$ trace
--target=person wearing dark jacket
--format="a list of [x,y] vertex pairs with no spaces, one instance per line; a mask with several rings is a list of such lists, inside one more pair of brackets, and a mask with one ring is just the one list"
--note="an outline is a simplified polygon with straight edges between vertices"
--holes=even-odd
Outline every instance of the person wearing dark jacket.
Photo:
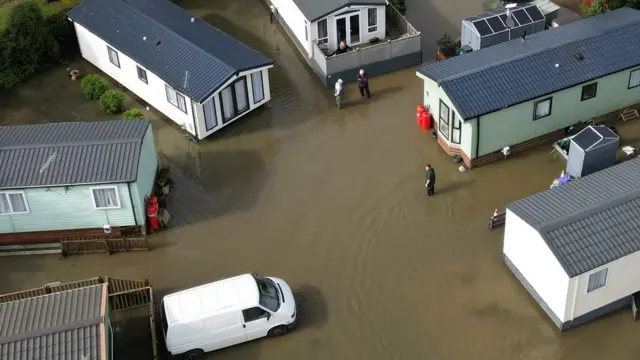
[[370,98],[370,93],[368,80],[368,76],[365,71],[361,68],[357,77],[357,81],[360,92],[362,97],[364,98],[366,91],[367,98]]
[[427,164],[425,168],[425,189],[426,187],[427,196],[433,196],[435,192],[435,185],[436,179],[435,172],[431,165]]
[[336,55],[343,54],[352,49],[348,46],[346,44],[344,41],[341,41],[338,48],[334,53],[333,55],[335,56]]

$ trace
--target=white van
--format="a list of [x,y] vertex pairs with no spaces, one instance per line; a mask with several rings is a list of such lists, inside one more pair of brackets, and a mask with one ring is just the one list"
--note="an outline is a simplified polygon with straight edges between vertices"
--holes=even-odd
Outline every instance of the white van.
[[261,277],[254,274],[245,274],[167,295],[163,298],[161,306],[161,320],[167,350],[173,355],[182,355],[184,359],[195,359],[207,352],[267,336],[283,336],[296,325],[297,318],[295,301],[290,287],[281,279],[270,277]]

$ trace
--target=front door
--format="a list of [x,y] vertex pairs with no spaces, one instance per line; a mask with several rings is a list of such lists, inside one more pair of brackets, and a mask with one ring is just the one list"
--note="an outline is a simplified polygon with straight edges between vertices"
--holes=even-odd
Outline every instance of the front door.
[[255,307],[249,309],[243,310],[243,314],[245,325],[245,329],[247,337],[247,341],[249,341],[263,337],[267,335],[269,328],[268,322],[271,315],[265,310],[259,307]]
[[341,16],[343,17],[336,18],[336,22],[337,44],[339,47],[340,42],[343,41],[350,46],[359,44],[361,42],[360,23],[360,13],[350,14]]
[[347,20],[346,16],[341,18],[337,18],[336,20],[336,24],[337,40],[336,47],[338,47],[343,40],[346,44],[348,44],[347,37]]
[[360,28],[360,16],[359,14],[349,15],[349,28],[350,32],[349,41],[348,45],[352,45],[359,44],[361,41]]

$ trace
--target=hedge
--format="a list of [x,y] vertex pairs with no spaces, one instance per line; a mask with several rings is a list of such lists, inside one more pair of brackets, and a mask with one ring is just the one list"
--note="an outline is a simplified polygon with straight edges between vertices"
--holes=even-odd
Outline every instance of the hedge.
[[126,111],[122,114],[124,119],[142,119],[145,117],[143,113],[138,109],[137,109],[133,108],[135,109],[130,109]]
[[96,100],[100,99],[103,94],[109,89],[109,84],[107,80],[100,76],[91,74],[86,76],[82,78],[81,85],[86,99],[92,100]]
[[39,6],[33,1],[26,1],[12,7],[7,20],[6,26],[0,33],[0,91],[11,89],[18,85],[39,70],[47,66],[59,63],[67,56],[77,51],[77,42],[72,24],[65,17],[66,11],[48,16],[44,16]]
[[125,96],[123,92],[118,90],[110,90],[101,95],[99,102],[101,110],[106,114],[111,115],[116,114],[122,112],[124,106],[124,102]]

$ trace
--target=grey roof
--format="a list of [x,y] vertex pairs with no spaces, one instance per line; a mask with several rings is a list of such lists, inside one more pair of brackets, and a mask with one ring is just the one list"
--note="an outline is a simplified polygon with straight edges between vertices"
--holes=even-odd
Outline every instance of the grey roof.
[[[81,25],[159,77],[174,88],[200,103],[207,99],[230,78],[241,71],[270,65],[274,62],[199,18],[191,22],[193,16],[176,5],[166,0],[85,0],[69,12],[68,16],[75,22]],[[106,48],[103,56],[107,56]]]
[[607,13],[530,35],[523,42],[520,38],[442,61],[420,67],[418,72],[438,83],[446,93],[462,118],[469,119],[536,98],[604,76],[640,65],[640,15],[640,11],[627,8],[622,8]]
[[573,277],[591,270],[633,253],[640,251],[640,158],[636,158],[575,180],[563,185],[533,195],[510,204],[507,208],[539,232],[568,275]]
[[298,7],[308,21],[316,21],[340,9],[350,6],[354,6],[361,5],[359,6],[373,5],[375,6],[386,5],[386,0],[294,0],[294,2]]
[[0,189],[126,182],[136,181],[142,141],[150,124],[150,120],[114,120],[112,121],[55,123],[33,125],[5,126],[0,127]]
[[101,336],[99,326],[103,321],[102,311],[106,309],[102,294],[106,284],[98,285],[0,304],[0,359],[7,360],[74,360],[89,359],[94,360],[101,359]]
[[571,139],[578,147],[584,150],[588,150],[592,149],[595,145],[603,145],[609,143],[612,141],[617,142],[619,138],[609,127],[602,125],[597,126],[589,126],[585,128],[573,137]]

